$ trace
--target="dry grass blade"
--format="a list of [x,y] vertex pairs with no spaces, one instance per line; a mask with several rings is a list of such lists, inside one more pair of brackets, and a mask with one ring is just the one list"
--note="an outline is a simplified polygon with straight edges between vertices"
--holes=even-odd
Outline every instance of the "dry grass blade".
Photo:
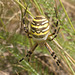
[[6,24],[7,24],[12,20],[16,17],[14,16],[16,16],[22,12],[18,11],[17,13],[13,14],[13,16],[9,18],[9,19]]

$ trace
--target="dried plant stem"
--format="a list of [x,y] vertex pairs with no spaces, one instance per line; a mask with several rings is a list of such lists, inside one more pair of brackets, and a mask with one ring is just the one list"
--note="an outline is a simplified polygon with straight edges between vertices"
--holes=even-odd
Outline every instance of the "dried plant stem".
[[69,17],[61,1],[62,0],[59,0],[60,3],[63,9],[68,20],[74,32],[75,32],[75,30]]
[[[14,0],[23,8],[26,9],[26,7],[24,7],[18,0]],[[30,15],[34,18],[34,17],[30,11],[26,10]]]

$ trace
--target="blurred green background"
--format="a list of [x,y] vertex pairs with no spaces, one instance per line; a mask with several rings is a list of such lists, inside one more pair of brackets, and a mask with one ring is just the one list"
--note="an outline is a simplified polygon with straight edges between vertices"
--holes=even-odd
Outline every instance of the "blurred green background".
[[[61,0],[65,8],[72,23],[72,26],[69,22],[61,5],[59,1],[59,0],[57,2],[58,19],[60,20],[59,23],[60,30],[58,35],[55,39],[55,41],[56,41],[61,45],[64,50],[63,51],[57,47],[57,46],[54,42],[54,41],[49,42],[47,41],[51,47],[55,52],[59,58],[60,59],[64,62],[64,65],[68,65],[70,64],[68,71],[60,67],[58,67],[53,59],[50,55],[48,51],[45,47],[37,47],[31,58],[32,62],[31,63],[27,62],[27,61],[26,57],[25,60],[23,62],[19,63],[18,61],[23,57],[25,57],[26,54],[31,47],[31,41],[33,46],[34,44],[32,38],[30,43],[30,39],[29,39],[24,31],[24,27],[22,22],[23,16],[25,10],[20,4],[16,2],[16,0],[0,0],[0,75],[65,75],[74,74],[75,70],[75,30],[75,0]],[[18,0],[25,8],[27,4],[28,6],[28,10],[35,16],[39,13],[41,12],[45,14],[48,19],[50,20],[50,18],[54,19],[54,22],[56,18],[55,17],[54,4],[55,4],[54,0]],[[27,13],[25,19],[26,17],[26,25],[27,25],[31,24],[32,20],[31,14]],[[69,56],[65,55],[64,52],[65,50],[69,55]],[[42,8],[39,10],[38,6]],[[72,58],[72,59],[69,58],[70,55]],[[66,60],[67,59],[68,59],[68,63]],[[66,57],[66,59],[64,58]],[[53,30],[53,27],[52,28]],[[52,30],[51,31],[52,33]],[[73,59],[73,62],[72,60]]]

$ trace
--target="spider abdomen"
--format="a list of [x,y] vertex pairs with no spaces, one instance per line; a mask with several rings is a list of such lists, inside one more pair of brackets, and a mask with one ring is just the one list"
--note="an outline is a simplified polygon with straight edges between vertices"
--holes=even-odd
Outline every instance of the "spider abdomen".
[[33,37],[35,40],[40,40],[38,41],[42,40],[46,40],[49,34],[49,31],[50,27],[47,19],[43,16],[36,16],[36,18],[34,18],[32,23],[31,24],[31,33]]

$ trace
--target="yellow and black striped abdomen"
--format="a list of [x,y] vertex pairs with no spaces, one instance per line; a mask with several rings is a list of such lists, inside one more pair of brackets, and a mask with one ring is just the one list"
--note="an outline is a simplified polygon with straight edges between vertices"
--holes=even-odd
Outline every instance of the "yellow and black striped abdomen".
[[36,39],[41,39],[45,37],[47,37],[44,39],[48,39],[47,38],[49,31],[50,28],[48,27],[50,27],[47,19],[43,16],[36,16],[38,17],[34,18],[32,23],[31,24],[31,32],[32,36]]

